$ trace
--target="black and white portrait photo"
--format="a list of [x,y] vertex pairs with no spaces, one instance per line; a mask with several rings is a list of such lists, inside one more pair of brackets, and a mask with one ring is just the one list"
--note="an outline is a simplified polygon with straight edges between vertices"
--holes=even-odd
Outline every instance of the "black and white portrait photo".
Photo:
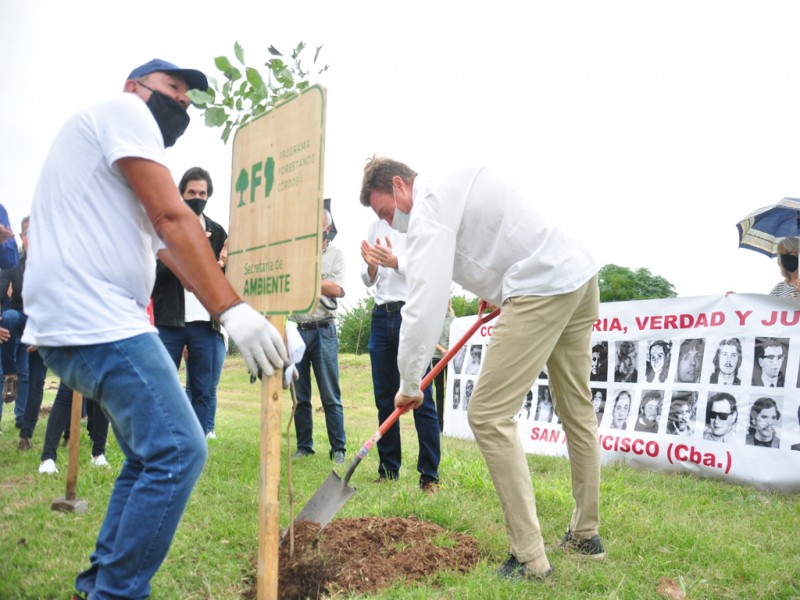
[[638,416],[633,430],[641,432],[657,433],[659,428],[659,420],[662,412],[663,394],[660,390],[645,390],[642,395]]
[[609,427],[611,429],[627,430],[627,422],[631,413],[632,401],[631,393],[627,390],[621,390],[616,395],[614,401],[611,420]]
[[696,383],[700,382],[704,351],[705,344],[705,340],[701,338],[687,339],[682,342],[679,349],[678,362],[675,381],[681,383]]
[[537,421],[551,422],[554,414],[554,409],[552,400],[550,394],[549,386],[540,385],[538,389],[538,399],[534,419]]
[[617,341],[616,346],[614,376],[614,382],[624,382],[635,383],[638,381],[637,358],[638,355],[636,343],[629,341]]
[[646,379],[648,383],[657,382],[665,383],[669,369],[671,357],[672,342],[667,340],[656,340],[649,344],[646,360]]
[[607,381],[608,373],[608,343],[604,341],[596,344],[592,347],[591,354],[592,365],[590,373],[590,381]]
[[606,399],[606,390],[602,388],[591,388],[592,402],[597,419],[598,426],[600,423],[604,414]]
[[781,412],[777,402],[774,398],[768,397],[759,397],[753,404],[750,410],[749,419],[749,426],[745,441],[746,445],[753,446],[775,448],[779,448],[780,444],[778,433],[781,416]]
[[784,384],[786,364],[786,357],[789,339],[783,338],[756,338],[754,350],[755,360],[752,381],[753,386],[774,387],[782,388]]
[[695,425],[697,405],[697,392],[691,391],[673,391],[672,396],[666,430],[667,434],[683,436],[692,436],[695,430]]
[[739,338],[733,337],[721,340],[717,347],[713,361],[714,370],[709,379],[709,383],[713,384],[728,385],[742,385],[739,376],[739,372],[742,362],[742,345]]
[[466,358],[466,364],[463,373],[466,375],[478,375],[480,371],[481,362],[483,347],[481,344],[474,344],[470,346],[468,354]]

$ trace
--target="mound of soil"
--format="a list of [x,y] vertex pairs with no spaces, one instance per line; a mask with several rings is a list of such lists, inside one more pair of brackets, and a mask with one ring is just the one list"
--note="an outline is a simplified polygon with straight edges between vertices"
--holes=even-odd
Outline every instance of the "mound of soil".
[[[389,586],[399,580],[413,582],[446,570],[464,573],[479,561],[476,540],[470,536],[446,530],[437,525],[420,520],[412,515],[407,518],[388,518],[366,517],[333,520],[321,533],[317,524],[305,520],[294,524],[294,556],[290,557],[288,538],[281,545],[279,555],[279,596],[281,600],[317,599],[334,592],[371,593]],[[257,598],[255,583],[251,589],[252,598]]]

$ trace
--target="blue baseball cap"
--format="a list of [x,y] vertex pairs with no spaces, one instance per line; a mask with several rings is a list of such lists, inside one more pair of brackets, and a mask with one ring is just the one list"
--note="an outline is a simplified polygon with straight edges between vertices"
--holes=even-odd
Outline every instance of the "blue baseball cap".
[[186,81],[190,89],[197,89],[205,92],[209,86],[206,76],[201,71],[190,69],[183,69],[172,63],[159,59],[153,59],[148,62],[134,69],[128,76],[128,80],[132,80],[156,72],[164,72],[170,74],[174,73]]

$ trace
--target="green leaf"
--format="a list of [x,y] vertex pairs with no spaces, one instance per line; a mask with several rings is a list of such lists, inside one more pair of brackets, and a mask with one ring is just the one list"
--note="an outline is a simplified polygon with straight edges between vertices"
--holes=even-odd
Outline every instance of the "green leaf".
[[237,68],[233,66],[228,58],[224,56],[215,57],[215,64],[218,69],[223,72],[224,76],[230,81],[236,81],[242,77],[241,72]]
[[274,56],[282,56],[284,55],[273,46],[275,45],[270,45],[269,49],[267,50]]
[[313,61],[315,65],[317,61],[320,53],[322,49],[322,45],[321,45],[317,47],[315,53],[313,60]]
[[306,47],[305,43],[301,41],[296,47],[293,52],[292,54],[292,58],[296,58],[303,50]]
[[267,96],[268,91],[261,75],[257,69],[248,67],[246,71],[247,79],[255,92],[262,98]]
[[239,62],[243,65],[245,64],[243,47],[237,42],[235,42],[234,47],[234,51],[235,55]]
[[229,121],[226,125],[222,135],[221,137],[224,143],[227,143],[228,140],[233,126],[233,123]]
[[218,127],[224,124],[228,119],[227,111],[223,108],[219,107],[211,107],[205,110],[205,125],[211,127]]
[[203,92],[199,90],[193,89],[187,92],[187,95],[192,102],[194,104],[201,107],[205,107],[205,105],[214,103],[214,95],[213,91],[207,92]]

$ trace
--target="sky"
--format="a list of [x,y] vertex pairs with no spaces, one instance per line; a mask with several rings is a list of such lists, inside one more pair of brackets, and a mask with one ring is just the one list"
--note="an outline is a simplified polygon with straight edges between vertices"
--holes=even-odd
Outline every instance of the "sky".
[[[129,71],[156,56],[219,77],[213,57],[233,54],[234,41],[242,44],[248,64],[264,63],[270,44],[287,51],[299,42],[322,47],[319,60],[330,69],[314,80],[328,91],[324,186],[339,233],[334,243],[344,250],[347,263],[346,307],[364,297],[359,245],[375,215],[357,201],[364,164],[375,153],[404,161],[423,176],[438,177],[465,166],[492,165],[523,185],[539,208],[585,243],[600,265],[612,263],[634,269],[644,267],[672,282],[680,296],[717,295],[728,290],[766,294],[781,279],[775,260],[738,247],[737,222],[753,211],[787,197],[800,197],[800,53],[797,49],[800,2],[764,0],[678,0],[428,1],[408,0],[404,3],[305,1],[301,3],[242,0],[237,3],[143,1],[125,4],[96,0],[0,2],[0,49],[5,87],[0,104],[0,200],[9,211],[14,231],[30,209],[38,174],[55,135],[71,114],[120,92]],[[191,108],[192,122],[186,134],[166,154],[175,179],[195,164],[209,169],[216,185],[206,214],[228,227],[232,149],[218,138],[222,130],[205,128],[200,112]]]

